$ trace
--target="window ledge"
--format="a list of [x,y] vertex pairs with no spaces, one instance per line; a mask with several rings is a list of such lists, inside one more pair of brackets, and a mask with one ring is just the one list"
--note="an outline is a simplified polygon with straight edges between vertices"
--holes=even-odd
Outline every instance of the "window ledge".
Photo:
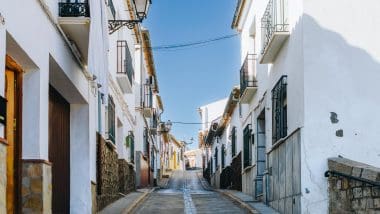
[[294,134],[300,130],[301,130],[301,127],[300,127],[298,128],[297,128],[292,132],[288,135],[278,140],[274,143],[272,145],[272,149],[271,147],[270,151],[267,152],[267,154],[269,154],[274,150],[280,146],[282,144],[289,138]]

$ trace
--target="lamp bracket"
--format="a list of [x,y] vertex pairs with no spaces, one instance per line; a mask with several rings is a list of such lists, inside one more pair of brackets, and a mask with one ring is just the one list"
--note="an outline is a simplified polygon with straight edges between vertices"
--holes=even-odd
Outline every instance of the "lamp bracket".
[[110,35],[117,31],[124,26],[125,26],[129,29],[133,29],[135,26],[137,24],[141,22],[140,20],[109,20],[108,24],[109,32]]

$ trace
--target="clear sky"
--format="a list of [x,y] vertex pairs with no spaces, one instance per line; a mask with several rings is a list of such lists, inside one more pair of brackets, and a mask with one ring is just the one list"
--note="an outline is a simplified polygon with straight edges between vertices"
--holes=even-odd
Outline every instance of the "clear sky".
[[[204,46],[174,51],[153,51],[160,90],[165,110],[163,120],[187,122],[200,122],[200,118],[196,108],[228,96],[233,86],[239,85],[240,53],[239,36],[219,41]],[[143,23],[150,31],[152,46],[158,46],[199,41],[236,33],[230,28],[237,0],[153,0],[147,19]],[[197,148],[199,125],[187,125],[173,124],[172,133],[180,140],[188,141],[192,136],[195,140],[191,148]]]

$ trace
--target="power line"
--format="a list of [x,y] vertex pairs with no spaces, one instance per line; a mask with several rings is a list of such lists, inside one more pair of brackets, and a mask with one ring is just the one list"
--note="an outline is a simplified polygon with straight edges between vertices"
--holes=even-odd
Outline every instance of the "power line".
[[182,122],[178,121],[174,122],[176,121],[173,122],[171,121],[172,124],[176,124],[189,125],[198,125],[207,124],[209,123],[194,122]]
[[230,34],[232,35],[227,35],[213,38],[209,39],[192,42],[191,42],[176,44],[165,45],[150,47],[150,49],[157,51],[170,51],[182,50],[185,48],[194,47],[198,46],[199,47],[204,46],[207,44],[215,42],[222,40],[229,39],[235,37],[240,34]]

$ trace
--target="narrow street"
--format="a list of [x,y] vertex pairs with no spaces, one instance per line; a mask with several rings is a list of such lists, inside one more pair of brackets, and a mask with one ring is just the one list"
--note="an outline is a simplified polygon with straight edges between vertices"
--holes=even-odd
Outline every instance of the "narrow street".
[[204,188],[199,177],[201,172],[202,171],[174,171],[170,179],[166,188],[163,188],[152,193],[134,211],[133,213],[183,213],[247,213],[246,211],[221,195],[217,192],[211,191]]

